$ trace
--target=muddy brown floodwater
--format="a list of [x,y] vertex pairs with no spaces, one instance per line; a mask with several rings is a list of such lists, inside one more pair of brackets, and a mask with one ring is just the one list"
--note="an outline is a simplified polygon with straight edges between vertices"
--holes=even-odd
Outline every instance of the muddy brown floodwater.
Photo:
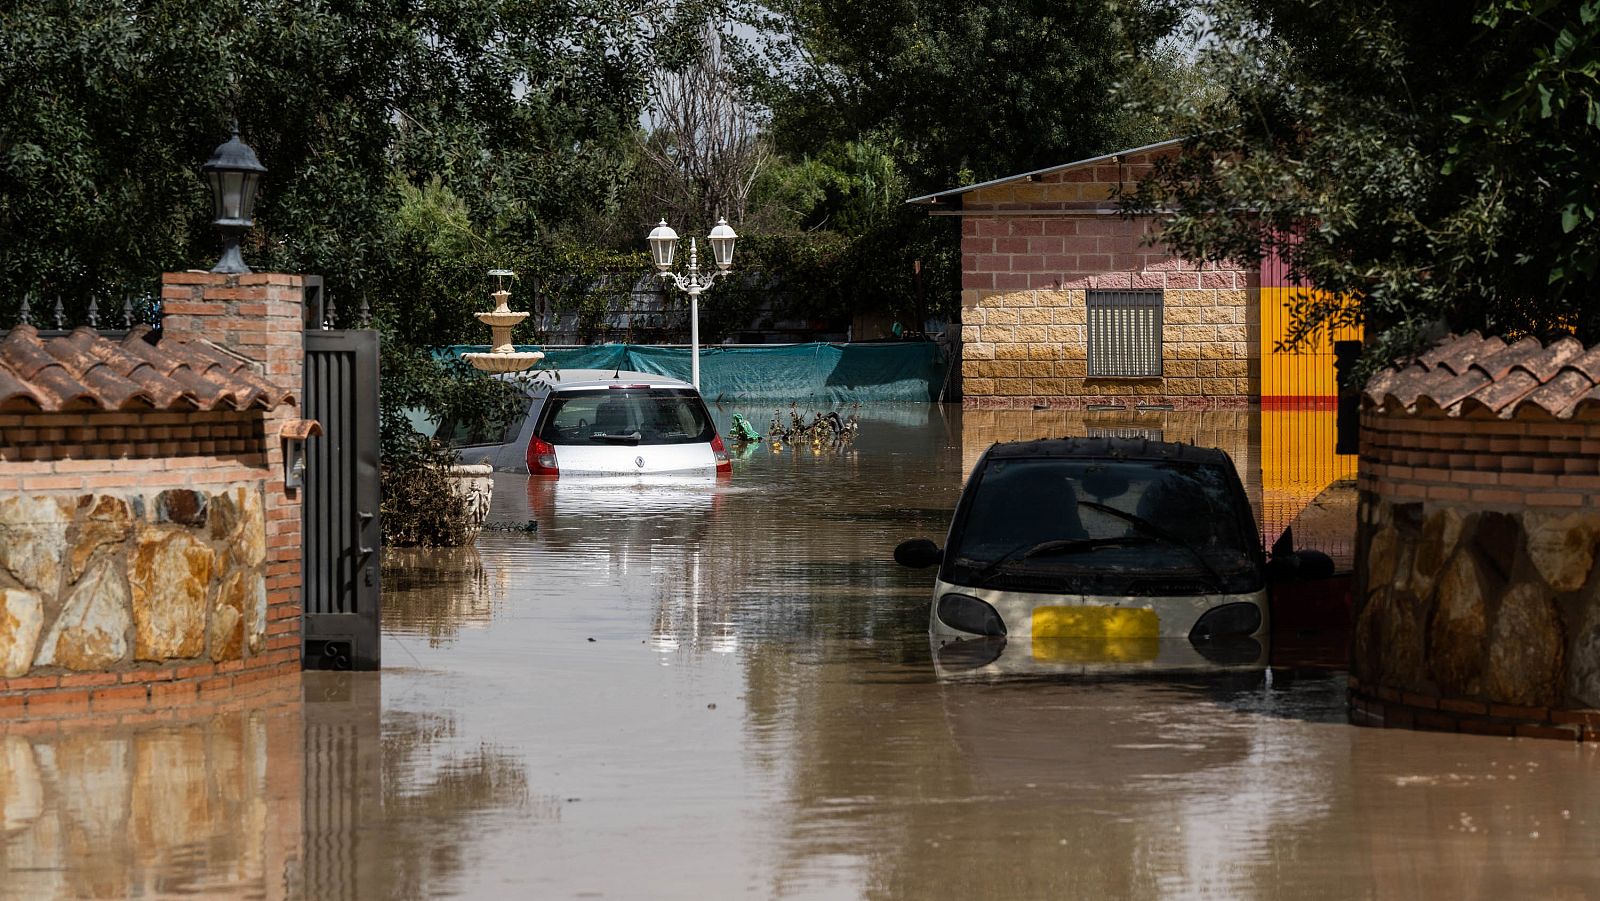
[[[724,483],[619,485],[498,478],[492,519],[539,522],[537,533],[487,531],[474,549],[387,553],[382,675],[308,674],[301,697],[270,696],[134,722],[0,725],[0,897],[515,898],[1582,898],[1600,895],[1600,751],[1567,743],[1360,729],[1345,724],[1343,672],[1285,665],[1253,678],[958,683],[935,679],[925,627],[931,575],[895,568],[890,551],[902,537],[941,536],[965,471],[990,440],[1119,427],[1222,444],[1259,472],[1282,450],[1250,414],[1147,414],[1134,420],[1053,413],[980,413],[914,407],[865,411],[861,438],[844,452],[748,447]],[[1336,546],[1347,507],[1316,483],[1296,493],[1268,473],[1251,489],[1259,504],[1312,503],[1324,538]],[[771,410],[736,408],[761,425]]]

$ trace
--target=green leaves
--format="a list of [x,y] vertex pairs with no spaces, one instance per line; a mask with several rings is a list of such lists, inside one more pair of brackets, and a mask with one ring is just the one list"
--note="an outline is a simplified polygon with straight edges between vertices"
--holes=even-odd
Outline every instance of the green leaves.
[[833,3],[820,0],[785,0],[746,7],[745,16],[771,38],[762,47],[764,64],[750,67],[753,92],[773,110],[773,134],[779,148],[796,156],[811,156],[872,134],[891,136],[901,146],[899,161],[914,194],[956,186],[964,169],[980,180],[1080,158],[1122,146],[1115,89],[1137,57],[1148,52],[1176,20],[1177,11],[1157,2],[1010,0],[975,5],[957,0],[887,0],[871,3]]
[[622,178],[618,150],[632,141],[643,99],[647,19],[643,0],[328,0],[313,4],[275,0],[130,0],[114,5],[21,0],[0,10],[0,305],[28,291],[74,294],[129,280],[151,282],[159,271],[209,265],[218,251],[198,168],[237,116],[247,139],[268,168],[245,256],[254,266],[323,273],[335,296],[381,307],[392,300],[410,223],[392,229],[391,217],[403,205],[420,209],[403,186],[454,198],[436,236],[484,232],[532,241],[548,224],[571,220],[609,202]]
[[1377,364],[1410,351],[1441,327],[1544,336],[1573,330],[1586,342],[1600,341],[1600,311],[1591,305],[1600,251],[1600,110],[1600,23],[1596,4],[1532,0],[1478,0],[1468,3],[1385,0],[1223,0],[1213,4],[1200,63],[1226,91],[1220,101],[1202,109],[1184,153],[1128,198],[1129,207],[1151,209],[1165,203],[1183,208],[1166,233],[1181,250],[1207,259],[1252,259],[1266,252],[1279,253],[1305,282],[1326,292],[1296,310],[1304,335],[1347,315],[1354,298]]

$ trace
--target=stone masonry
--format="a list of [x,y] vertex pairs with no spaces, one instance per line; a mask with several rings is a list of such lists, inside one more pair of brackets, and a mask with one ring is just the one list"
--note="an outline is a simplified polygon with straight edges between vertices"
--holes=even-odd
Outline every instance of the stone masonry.
[[1356,619],[1351,665],[1351,717],[1359,723],[1493,734],[1600,740],[1600,453],[1600,379],[1600,354],[1566,338],[1546,348],[1531,339],[1513,345],[1473,335],[1451,340],[1408,367],[1381,375],[1368,387],[1362,419]]
[[[297,420],[302,374],[301,280],[292,275],[175,273],[164,277],[162,337],[137,350],[151,365],[132,369],[110,342],[76,334],[50,353],[70,362],[63,371],[27,364],[32,379],[0,401],[0,716],[45,716],[94,710],[165,709],[197,696],[300,670],[300,499],[283,489],[282,431]],[[228,358],[243,366],[226,389],[211,388]],[[100,393],[68,397],[66,369]],[[111,405],[124,384],[140,385],[140,393]]]

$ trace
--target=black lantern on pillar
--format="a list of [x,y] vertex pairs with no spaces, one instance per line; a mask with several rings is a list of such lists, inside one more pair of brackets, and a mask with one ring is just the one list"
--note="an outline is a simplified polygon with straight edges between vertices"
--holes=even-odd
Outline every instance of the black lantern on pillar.
[[250,147],[240,141],[236,126],[232,138],[218,147],[202,168],[213,197],[215,217],[213,223],[223,235],[225,248],[222,258],[211,271],[215,273],[247,273],[251,271],[241,257],[239,247],[240,237],[253,226],[253,209],[261,177],[266,170]]

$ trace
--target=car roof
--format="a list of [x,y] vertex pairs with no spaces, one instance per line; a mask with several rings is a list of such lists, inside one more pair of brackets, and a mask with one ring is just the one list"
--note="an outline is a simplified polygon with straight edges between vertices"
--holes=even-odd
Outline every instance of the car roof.
[[600,369],[562,369],[562,370],[521,373],[511,376],[510,380],[526,382],[530,393],[548,390],[558,392],[606,387],[617,384],[640,385],[658,388],[693,389],[693,385],[688,382],[663,375],[626,370]]
[[989,459],[1052,458],[1097,458],[1139,461],[1173,461],[1232,466],[1231,458],[1221,449],[1180,443],[1121,437],[1068,437],[1056,439],[1042,439],[994,444],[985,455]]

